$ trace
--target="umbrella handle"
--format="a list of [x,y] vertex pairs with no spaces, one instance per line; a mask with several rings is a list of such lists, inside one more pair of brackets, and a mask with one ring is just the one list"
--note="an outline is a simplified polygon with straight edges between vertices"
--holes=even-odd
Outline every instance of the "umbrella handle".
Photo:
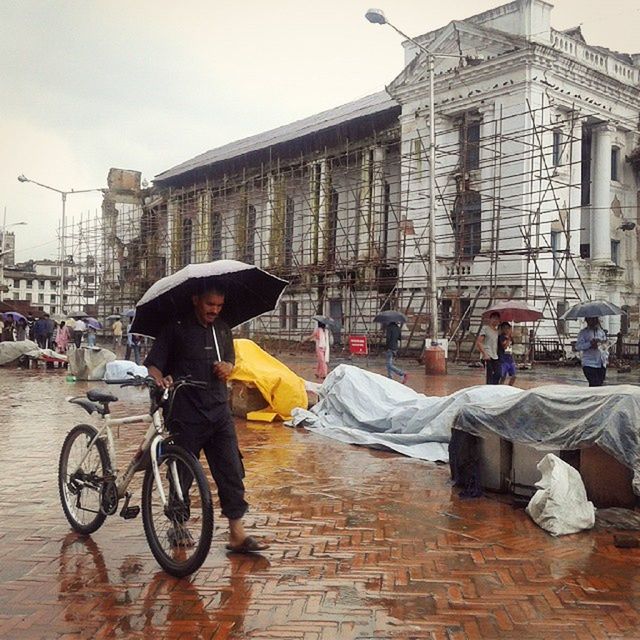
[[213,324],[212,325],[212,330],[213,338],[217,355],[218,362],[222,361],[216,334]]

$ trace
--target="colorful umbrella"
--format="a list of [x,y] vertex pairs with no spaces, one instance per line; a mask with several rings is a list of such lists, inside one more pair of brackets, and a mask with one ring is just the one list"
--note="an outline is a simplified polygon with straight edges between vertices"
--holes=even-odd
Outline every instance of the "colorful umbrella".
[[84,322],[90,327],[97,330],[102,328],[102,324],[96,319],[92,317],[86,317],[85,319],[84,317]]
[[22,321],[27,322],[27,318],[23,315],[17,312],[13,311],[2,312],[3,319],[6,320],[10,319],[14,322]]
[[499,302],[488,308],[482,313],[483,319],[487,319],[491,313],[497,312],[500,317],[500,321],[509,322],[531,322],[539,320],[543,318],[543,313],[538,309],[522,301],[512,300],[505,300]]

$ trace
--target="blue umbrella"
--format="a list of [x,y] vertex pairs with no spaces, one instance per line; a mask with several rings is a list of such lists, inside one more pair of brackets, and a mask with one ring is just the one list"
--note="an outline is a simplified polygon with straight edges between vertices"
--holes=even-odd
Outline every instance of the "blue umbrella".
[[83,319],[86,324],[90,327],[97,330],[102,328],[102,324],[96,319],[92,317],[87,317]]
[[121,314],[124,316],[129,317],[127,318],[132,318],[135,316],[135,312],[136,312],[134,308],[126,310]]
[[15,322],[23,321],[28,322],[25,316],[17,312],[13,311],[2,312],[3,319],[6,320],[10,319]]
[[616,315],[621,315],[626,312],[616,305],[607,301],[601,300],[580,302],[569,309],[560,319],[569,320],[582,318],[597,317]]

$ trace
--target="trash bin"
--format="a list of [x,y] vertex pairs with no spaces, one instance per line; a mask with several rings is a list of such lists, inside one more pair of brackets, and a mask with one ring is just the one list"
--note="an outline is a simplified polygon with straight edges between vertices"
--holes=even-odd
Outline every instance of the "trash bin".
[[424,355],[425,369],[425,373],[429,375],[443,375],[447,373],[445,352],[441,347],[432,345],[425,348]]

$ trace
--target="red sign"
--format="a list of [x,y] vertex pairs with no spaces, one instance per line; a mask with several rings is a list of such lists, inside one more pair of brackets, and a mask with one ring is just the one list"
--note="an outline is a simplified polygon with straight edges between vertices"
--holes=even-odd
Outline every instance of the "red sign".
[[350,335],[349,338],[349,350],[352,355],[368,355],[367,335]]

